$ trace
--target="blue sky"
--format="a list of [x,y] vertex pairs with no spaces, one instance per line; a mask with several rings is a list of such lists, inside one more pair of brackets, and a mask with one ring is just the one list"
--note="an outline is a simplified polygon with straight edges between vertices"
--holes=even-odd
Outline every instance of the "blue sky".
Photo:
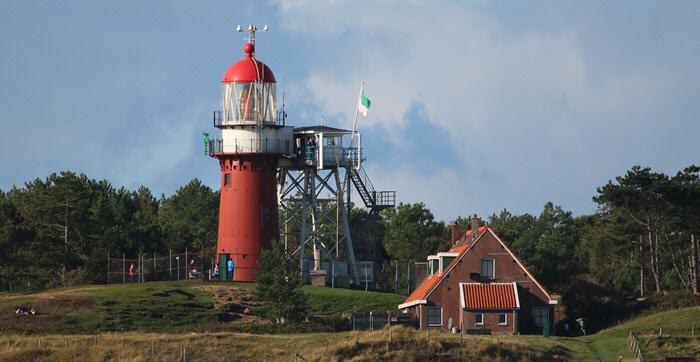
[[515,214],[538,214],[549,200],[578,215],[593,213],[596,188],[638,164],[671,174],[699,161],[700,107],[700,1],[302,1],[14,1],[0,0],[0,186],[1,190],[66,169],[132,189],[147,185],[156,195],[172,193],[195,177],[218,189],[219,173],[217,161],[201,154],[201,131],[215,133],[210,116],[220,105],[220,80],[229,65],[242,58],[243,34],[234,32],[237,25],[270,25],[269,33],[258,33],[256,56],[270,66],[287,95],[288,124],[298,126],[317,125],[323,115],[324,124],[351,129],[360,82],[366,82],[366,94],[373,102],[368,118],[358,121],[368,161],[364,165],[378,190],[396,190],[400,202],[424,202],[440,221],[476,213],[483,217],[506,208]]

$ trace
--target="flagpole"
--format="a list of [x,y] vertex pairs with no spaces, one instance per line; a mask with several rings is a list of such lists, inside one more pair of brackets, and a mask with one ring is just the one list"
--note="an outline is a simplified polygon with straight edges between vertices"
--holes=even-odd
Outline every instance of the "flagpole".
[[358,95],[358,104],[356,105],[356,109],[351,137],[350,147],[351,153],[353,148],[354,142],[354,135],[356,130],[356,126],[359,113],[359,103],[362,93],[364,85],[364,80],[362,83],[361,81],[361,86],[360,91]]

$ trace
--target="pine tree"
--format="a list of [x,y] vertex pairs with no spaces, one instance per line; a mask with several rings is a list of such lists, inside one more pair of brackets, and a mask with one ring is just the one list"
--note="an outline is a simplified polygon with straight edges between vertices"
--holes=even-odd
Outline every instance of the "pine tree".
[[298,265],[285,250],[281,242],[273,241],[272,249],[262,251],[258,264],[258,270],[255,275],[256,287],[255,294],[260,301],[264,303],[260,310],[262,315],[279,323],[285,321],[299,321],[303,320],[308,310],[308,304],[307,297],[302,290],[301,276],[299,270]]

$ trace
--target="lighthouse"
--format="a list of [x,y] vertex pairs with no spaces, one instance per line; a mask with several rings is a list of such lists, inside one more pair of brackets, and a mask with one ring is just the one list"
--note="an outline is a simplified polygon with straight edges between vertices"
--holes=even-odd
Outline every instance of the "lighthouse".
[[[276,79],[271,69],[255,57],[255,34],[257,28],[251,25],[248,29],[248,41],[243,47],[244,58],[230,66],[224,74],[222,81],[222,92],[221,109],[214,112],[214,126],[221,130],[221,139],[208,140],[208,154],[219,161],[221,172],[220,205],[217,246],[216,253],[223,280],[252,281],[261,250],[270,248],[273,240],[279,239],[279,218],[276,174],[280,160],[289,157],[292,152],[293,127],[285,126],[284,110],[278,109],[276,98]],[[233,274],[226,273],[229,260],[233,263]]]

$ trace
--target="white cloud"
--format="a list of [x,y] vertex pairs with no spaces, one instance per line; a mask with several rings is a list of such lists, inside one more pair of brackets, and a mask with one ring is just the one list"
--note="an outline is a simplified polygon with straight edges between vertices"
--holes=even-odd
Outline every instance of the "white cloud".
[[[653,128],[661,125],[660,113],[670,96],[675,69],[649,66],[654,60],[630,62],[629,68],[607,68],[590,43],[606,40],[587,38],[585,23],[567,23],[565,19],[551,26],[513,28],[506,17],[485,5],[451,2],[413,2],[383,1],[368,7],[366,3],[343,2],[282,1],[284,28],[309,41],[303,50],[311,58],[317,58],[306,82],[307,91],[343,126],[350,127],[360,81],[366,81],[366,93],[373,101],[367,128],[377,132],[376,124],[382,125],[383,130],[364,137],[378,137],[396,147],[406,146],[402,139],[413,131],[409,111],[416,102],[420,103],[430,122],[449,131],[450,141],[461,162],[452,169],[441,169],[434,175],[425,175],[423,170],[398,164],[385,164],[393,176],[377,175],[391,181],[406,194],[398,195],[401,200],[419,199],[417,194],[440,210],[454,210],[455,199],[431,193],[417,193],[410,190],[420,188],[419,181],[445,189],[452,183],[470,183],[496,196],[479,202],[498,204],[509,195],[526,195],[538,207],[550,200],[561,200],[581,212],[592,212],[595,206],[589,201],[597,187],[637,163],[645,163],[645,158],[626,157],[625,152],[646,151],[634,139],[653,139]],[[622,51],[608,56],[626,55]],[[488,208],[483,204],[468,207]],[[697,82],[689,85],[697,90]]]

